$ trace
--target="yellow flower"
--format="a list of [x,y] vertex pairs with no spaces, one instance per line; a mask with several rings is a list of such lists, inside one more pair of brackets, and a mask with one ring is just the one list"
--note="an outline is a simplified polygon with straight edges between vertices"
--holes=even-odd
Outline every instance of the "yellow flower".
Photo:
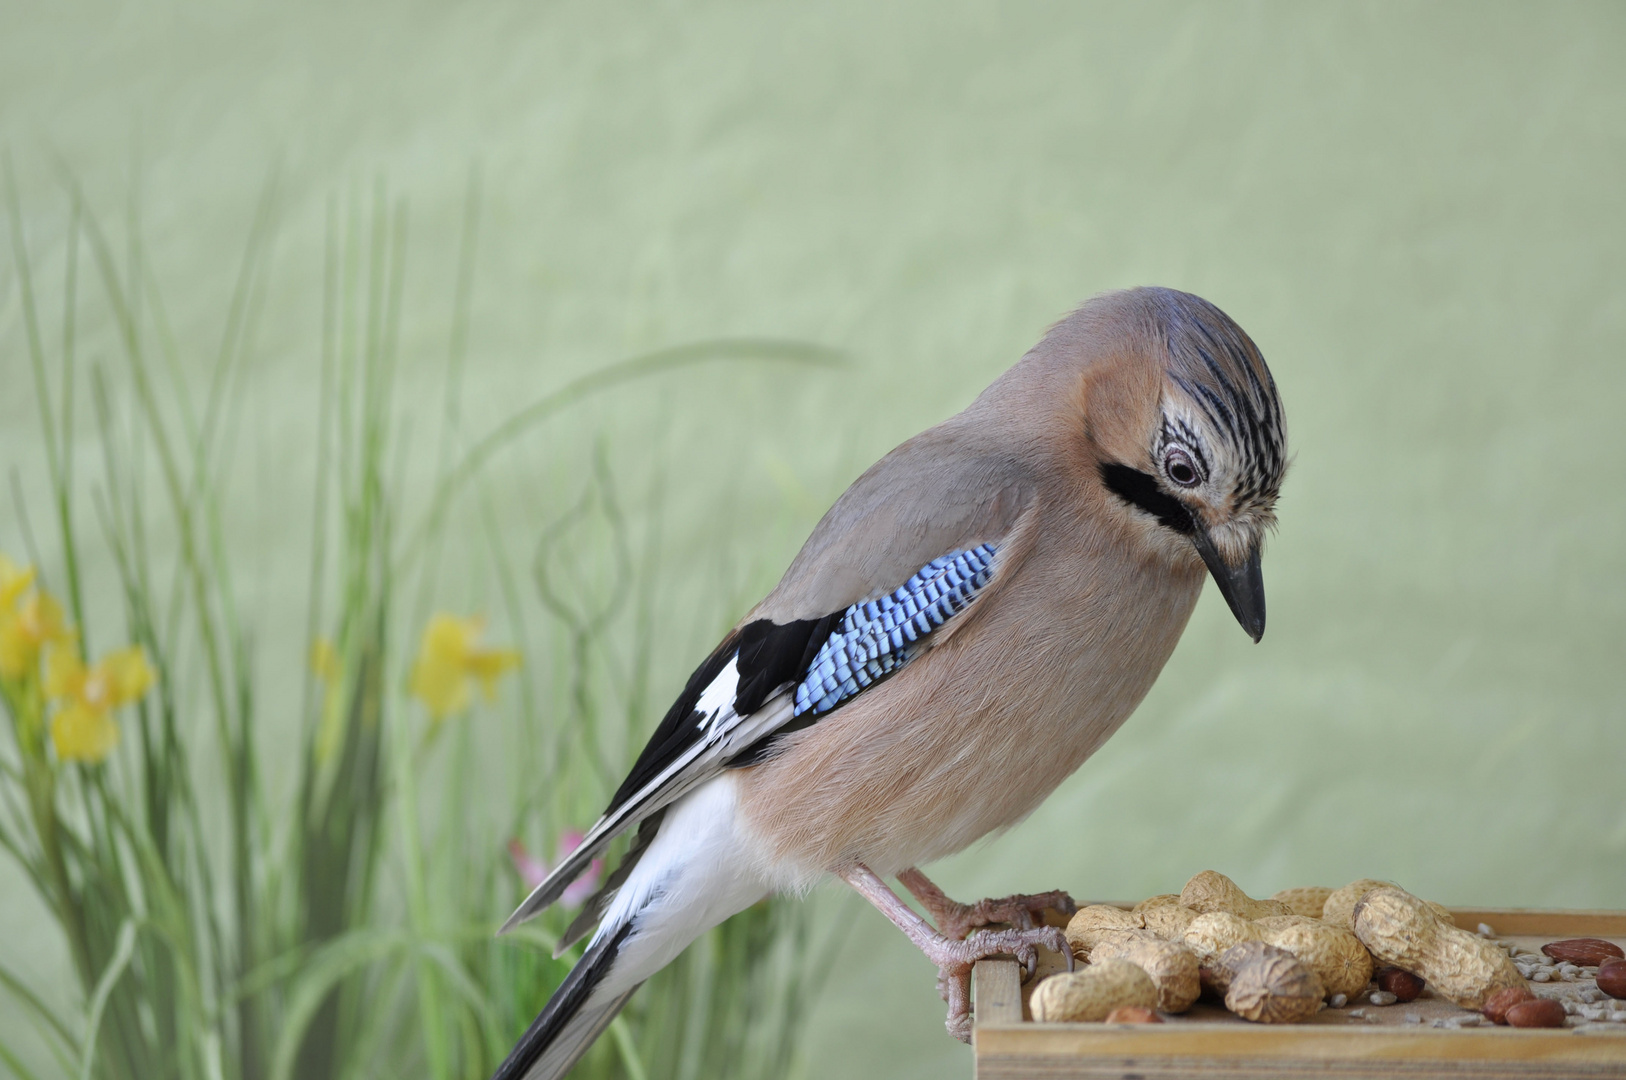
[[20,566],[0,552],[0,613],[9,614],[15,606],[17,599],[34,583],[35,571],[33,567]]
[[72,648],[56,647],[48,653],[45,691],[58,705],[51,724],[51,737],[60,760],[96,763],[106,758],[117,742],[118,731],[110,716],[114,709],[138,700],[153,683],[154,674],[139,646],[112,652],[88,668]]
[[330,759],[338,747],[343,728],[341,711],[343,683],[343,670],[342,663],[331,641],[325,637],[316,639],[312,646],[310,660],[311,669],[324,684],[321,718],[316,740],[315,751],[317,760],[324,763]]
[[341,678],[342,672],[341,663],[332,643],[326,638],[317,638],[311,647],[310,664],[313,672],[324,681],[330,683],[338,682]]
[[494,697],[496,679],[506,671],[519,665],[520,659],[517,651],[475,648],[485,622],[479,617],[459,618],[443,612],[432,617],[424,632],[418,656],[411,672],[409,690],[425,704],[435,721],[465,709],[470,705],[470,680],[478,680],[488,701]]
[[72,638],[59,603],[43,589],[32,589],[35,575],[33,568],[22,568],[0,555],[0,677],[15,679],[35,673],[42,647],[48,643],[67,644]]

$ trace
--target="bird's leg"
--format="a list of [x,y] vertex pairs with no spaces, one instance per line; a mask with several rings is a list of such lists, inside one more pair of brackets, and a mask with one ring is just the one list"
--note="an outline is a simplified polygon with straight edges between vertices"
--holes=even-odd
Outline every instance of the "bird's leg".
[[959,1040],[970,1042],[971,1020],[969,982],[973,963],[992,956],[1012,955],[1032,973],[1037,961],[1037,946],[1042,945],[1065,956],[1070,970],[1074,962],[1062,930],[1054,927],[979,931],[965,940],[950,939],[934,929],[867,867],[857,863],[838,875],[899,928],[939,969],[938,988],[949,1007],[945,1027]]
[[1053,908],[1067,915],[1076,911],[1077,905],[1068,893],[1060,891],[983,900],[969,905],[954,901],[915,867],[898,874],[898,880],[926,909],[943,935],[955,939],[963,939],[974,930],[992,923],[1007,923],[1024,930],[1041,924],[1045,908]]

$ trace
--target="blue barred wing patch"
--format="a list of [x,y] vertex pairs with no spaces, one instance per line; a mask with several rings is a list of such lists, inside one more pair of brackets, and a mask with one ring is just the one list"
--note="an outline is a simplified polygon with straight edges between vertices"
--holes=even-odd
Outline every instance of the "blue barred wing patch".
[[846,612],[829,639],[822,645],[795,693],[794,716],[825,714],[899,668],[922,650],[924,637],[965,608],[989,582],[995,545],[983,544],[935,558],[890,595],[853,605]]

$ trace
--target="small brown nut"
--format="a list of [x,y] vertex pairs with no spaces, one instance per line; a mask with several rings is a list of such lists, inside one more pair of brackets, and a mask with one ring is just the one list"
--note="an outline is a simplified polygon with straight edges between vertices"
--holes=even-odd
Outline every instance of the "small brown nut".
[[1177,942],[1182,940],[1186,930],[1197,915],[1193,910],[1177,903],[1148,907],[1141,912],[1147,929],[1168,940]]
[[1251,920],[1272,915],[1291,914],[1288,906],[1278,901],[1252,899],[1230,879],[1217,871],[1207,870],[1192,877],[1180,892],[1179,903],[1199,913],[1226,912]]
[[1615,960],[1606,962],[1600,966],[1596,979],[1597,987],[1604,993],[1616,999],[1626,999],[1626,960]]
[[1512,1005],[1506,1011],[1505,1016],[1507,1024],[1514,1027],[1529,1028],[1551,1028],[1564,1026],[1567,1013],[1562,1004],[1556,1000],[1545,998],[1535,998]]
[[1119,1006],[1111,1011],[1105,1018],[1104,1023],[1160,1023],[1164,1022],[1157,1012],[1141,1006]]
[[1123,930],[1140,930],[1144,928],[1142,915],[1109,905],[1097,904],[1081,908],[1070,918],[1064,933],[1076,956],[1087,959],[1092,948],[1106,935]]
[[1151,978],[1139,966],[1123,961],[1108,960],[1094,963],[1073,972],[1057,974],[1043,980],[1034,990],[1030,1002],[1034,1020],[1040,1022],[1094,1022],[1102,1020],[1120,1006],[1138,1006],[1151,1009],[1156,1007],[1157,989]]
[[1598,966],[1610,959],[1626,959],[1626,952],[1619,946],[1609,941],[1597,938],[1576,938],[1552,942],[1541,947],[1541,952],[1557,961],[1573,963],[1582,966]]
[[1262,928],[1264,940],[1291,953],[1314,972],[1328,995],[1344,994],[1349,998],[1360,993],[1372,976],[1373,964],[1370,952],[1353,933],[1318,920],[1294,915],[1256,921],[1255,925]]
[[1217,967],[1229,973],[1229,983],[1224,998],[1226,1007],[1235,1014],[1249,1020],[1266,1023],[1290,1023],[1307,1019],[1318,1011],[1325,995],[1323,986],[1310,968],[1285,950],[1260,942],[1250,941],[1231,947],[1219,960]]
[[1377,960],[1413,973],[1425,979],[1436,994],[1466,1009],[1479,1010],[1490,993],[1503,987],[1527,985],[1512,961],[1494,942],[1442,921],[1427,903],[1401,889],[1392,886],[1369,890],[1358,900],[1353,913],[1353,932]]
[[1392,966],[1382,969],[1375,974],[1374,978],[1380,990],[1393,994],[1398,1002],[1405,1003],[1415,1000],[1421,994],[1426,982],[1414,974]]
[[[1348,929],[1352,929],[1353,908],[1362,896],[1373,889],[1384,887],[1395,887],[1393,883],[1374,879],[1360,879],[1332,892],[1325,901],[1321,915],[1323,920]],[[1454,918],[1448,909],[1430,901],[1421,901],[1446,925],[1455,925]]]
[[1322,915],[1327,897],[1333,892],[1332,888],[1316,886],[1285,889],[1273,894],[1269,899],[1285,904],[1291,913],[1319,919]]
[[1495,1024],[1507,1025],[1506,1012],[1514,1005],[1535,999],[1535,994],[1526,987],[1508,987],[1496,991],[1487,998],[1481,1010],[1483,1014]]
[[1196,955],[1184,945],[1162,940],[1151,931],[1126,931],[1120,936],[1100,941],[1093,947],[1090,958],[1092,964],[1107,960],[1121,960],[1136,964],[1152,978],[1158,989],[1157,1009],[1164,1012],[1181,1013],[1190,1008],[1200,995],[1199,966]]

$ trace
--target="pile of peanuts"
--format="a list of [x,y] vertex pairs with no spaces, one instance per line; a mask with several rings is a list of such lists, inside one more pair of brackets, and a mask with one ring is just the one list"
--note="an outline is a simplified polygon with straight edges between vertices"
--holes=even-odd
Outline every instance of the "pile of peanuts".
[[[1161,1022],[1161,1015],[1185,1012],[1203,995],[1220,1000],[1237,1016],[1266,1024],[1304,1021],[1329,1004],[1341,1008],[1363,995],[1379,1006],[1412,1001],[1427,987],[1438,997],[1476,1014],[1462,1019],[1520,1026],[1564,1026],[1567,1014],[1564,1003],[1531,992],[1524,969],[1499,941],[1458,928],[1447,910],[1386,882],[1364,878],[1338,889],[1315,887],[1285,890],[1266,900],[1254,900],[1224,874],[1207,870],[1191,878],[1179,894],[1156,895],[1128,909],[1107,905],[1085,906],[1073,915],[1064,933],[1081,968],[1044,979],[1032,992],[1030,1007],[1038,1022]],[[1596,965],[1598,997],[1626,998],[1626,961],[1619,946],[1595,938],[1546,945],[1547,957],[1582,956]]]

